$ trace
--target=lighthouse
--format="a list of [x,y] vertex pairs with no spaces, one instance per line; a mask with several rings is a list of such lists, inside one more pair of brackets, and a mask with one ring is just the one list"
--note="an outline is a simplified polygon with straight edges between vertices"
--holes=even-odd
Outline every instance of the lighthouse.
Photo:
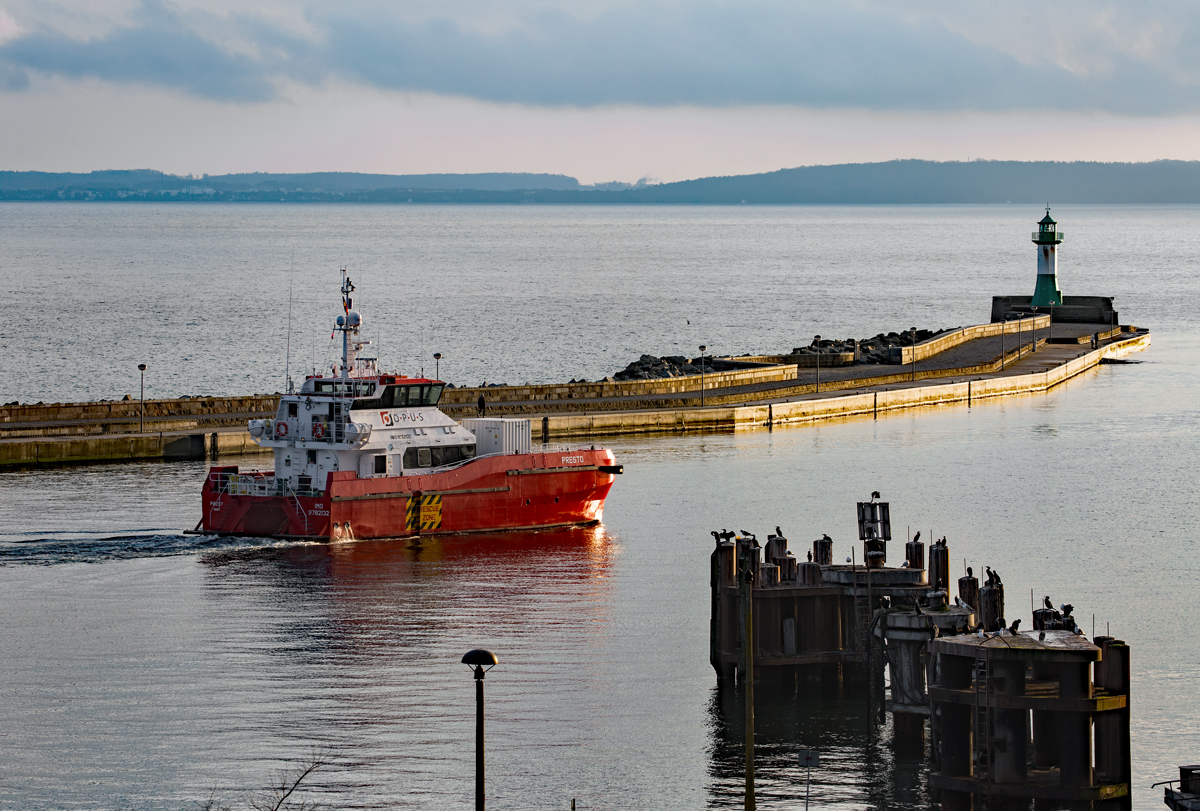
[[1036,307],[1045,306],[1062,306],[1062,295],[1057,285],[1056,270],[1056,248],[1064,236],[1062,232],[1057,230],[1057,223],[1050,215],[1050,209],[1047,205],[1045,217],[1038,223],[1038,230],[1032,234],[1032,240],[1037,247],[1038,252],[1037,281],[1031,304]]

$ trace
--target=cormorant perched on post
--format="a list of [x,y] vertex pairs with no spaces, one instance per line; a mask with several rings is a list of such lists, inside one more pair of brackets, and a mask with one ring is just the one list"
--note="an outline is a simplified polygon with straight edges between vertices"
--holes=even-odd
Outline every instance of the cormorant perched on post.
[[807,553],[807,558],[810,563],[813,561],[813,557],[812,552],[810,549]]
[[1043,599],[1044,608],[1049,609],[1053,609],[1053,605],[1050,597],[1047,594]]
[[919,530],[913,537],[912,541],[915,543],[915,542],[919,541],[921,534]]
[[1015,636],[1018,632],[1018,628],[1021,622],[1021,618],[1016,618],[1009,627],[1009,631],[1011,635]]
[[874,500],[881,498],[881,495],[879,491],[872,491],[871,495],[871,499]]
[[783,534],[781,528],[777,525],[775,529],[776,529],[776,533],[775,533],[777,537],[783,537]]
[[1073,612],[1073,605],[1069,604],[1062,604],[1060,607],[1062,611],[1065,616],[1070,616]]
[[825,541],[832,541],[832,538],[827,534],[823,533],[822,540]]
[[714,538],[715,541],[719,543],[721,539],[721,534],[717,531],[711,531],[710,533]]
[[967,576],[969,577],[973,577],[973,568],[968,566],[966,572],[967,570]]

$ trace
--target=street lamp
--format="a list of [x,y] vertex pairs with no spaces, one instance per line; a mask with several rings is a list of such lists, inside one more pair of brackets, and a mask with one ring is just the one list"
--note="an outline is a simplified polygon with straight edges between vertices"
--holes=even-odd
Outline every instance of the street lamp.
[[706,350],[706,345],[699,345],[699,349],[701,353],[701,405],[703,408],[704,402],[704,372],[705,358],[704,354]]
[[816,350],[816,393],[819,393],[819,389],[820,379],[819,375],[820,367],[820,349],[821,351],[820,343],[821,337],[819,334],[814,336],[814,343]]
[[443,355],[439,352],[433,355],[435,362],[435,378],[440,380],[440,359]]
[[910,332],[912,349],[911,380],[915,382],[916,353],[915,349],[916,345],[917,331],[917,327],[911,327]]
[[476,691],[476,811],[485,811],[484,729],[484,693],[483,682],[486,672],[498,663],[498,659],[492,652],[481,649],[473,649],[463,656],[462,663],[473,667]]
[[141,390],[140,401],[141,403],[139,421],[139,433],[143,433],[144,423],[144,374],[147,368],[146,364],[142,363],[137,365],[141,375]]

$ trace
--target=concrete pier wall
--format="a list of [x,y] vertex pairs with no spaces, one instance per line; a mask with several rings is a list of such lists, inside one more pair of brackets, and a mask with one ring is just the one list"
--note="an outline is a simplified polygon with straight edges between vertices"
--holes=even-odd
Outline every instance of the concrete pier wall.
[[[443,391],[441,403],[446,406],[462,405],[474,407],[480,395],[484,396],[490,406],[507,402],[552,401],[622,397],[632,396],[647,397],[693,391],[699,393],[702,382],[700,375],[687,375],[678,377],[643,380],[514,386],[453,388]],[[797,376],[796,363],[703,374],[703,386],[707,390],[790,380]]]

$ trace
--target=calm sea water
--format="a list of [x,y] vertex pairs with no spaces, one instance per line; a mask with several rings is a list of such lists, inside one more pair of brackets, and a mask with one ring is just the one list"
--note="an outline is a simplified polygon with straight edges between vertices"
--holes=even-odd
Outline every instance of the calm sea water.
[[[489,647],[502,662],[487,678],[489,805],[503,808],[685,809],[739,805],[741,712],[737,692],[720,693],[707,659],[709,529],[784,529],[800,552],[824,531],[849,555],[855,501],[877,488],[892,502],[895,523],[949,539],[952,560],[999,569],[1014,610],[1030,591],[1076,605],[1076,615],[1133,645],[1134,808],[1159,808],[1158,781],[1200,754],[1200,636],[1195,633],[1200,538],[1197,433],[1200,332],[1193,324],[1200,208],[1090,208],[1056,211],[1066,233],[1060,281],[1066,292],[1115,295],[1124,320],[1154,327],[1154,346],[1134,365],[1101,367],[1046,395],[800,428],[611,441],[625,466],[598,529],[401,543],[326,546],[192,539],[203,464],[118,465],[0,474],[0,808],[184,809],[213,795],[237,806],[287,764],[325,747],[335,761],[313,777],[313,797],[334,807],[469,808],[473,801],[473,682],[459,658],[469,647]],[[146,359],[157,395],[278,389],[292,242],[296,252],[294,325],[327,321],[339,263],[356,268],[363,310],[381,329],[384,359],[400,355],[405,372],[434,350],[446,354],[442,376],[465,382],[602,376],[644,352],[681,352],[700,342],[733,350],[787,348],[821,334],[867,335],[912,324],[949,326],[985,320],[990,294],[1031,288],[1035,260],[1026,233],[1041,213],[1012,207],[651,209],[98,206],[0,206],[2,400],[57,400],[137,394],[126,368]],[[824,763],[813,775],[813,807],[929,808],[925,761],[894,750],[889,726],[873,727],[856,688],[805,682],[758,696],[760,808],[796,808],[805,789],[794,751],[817,747]]]

